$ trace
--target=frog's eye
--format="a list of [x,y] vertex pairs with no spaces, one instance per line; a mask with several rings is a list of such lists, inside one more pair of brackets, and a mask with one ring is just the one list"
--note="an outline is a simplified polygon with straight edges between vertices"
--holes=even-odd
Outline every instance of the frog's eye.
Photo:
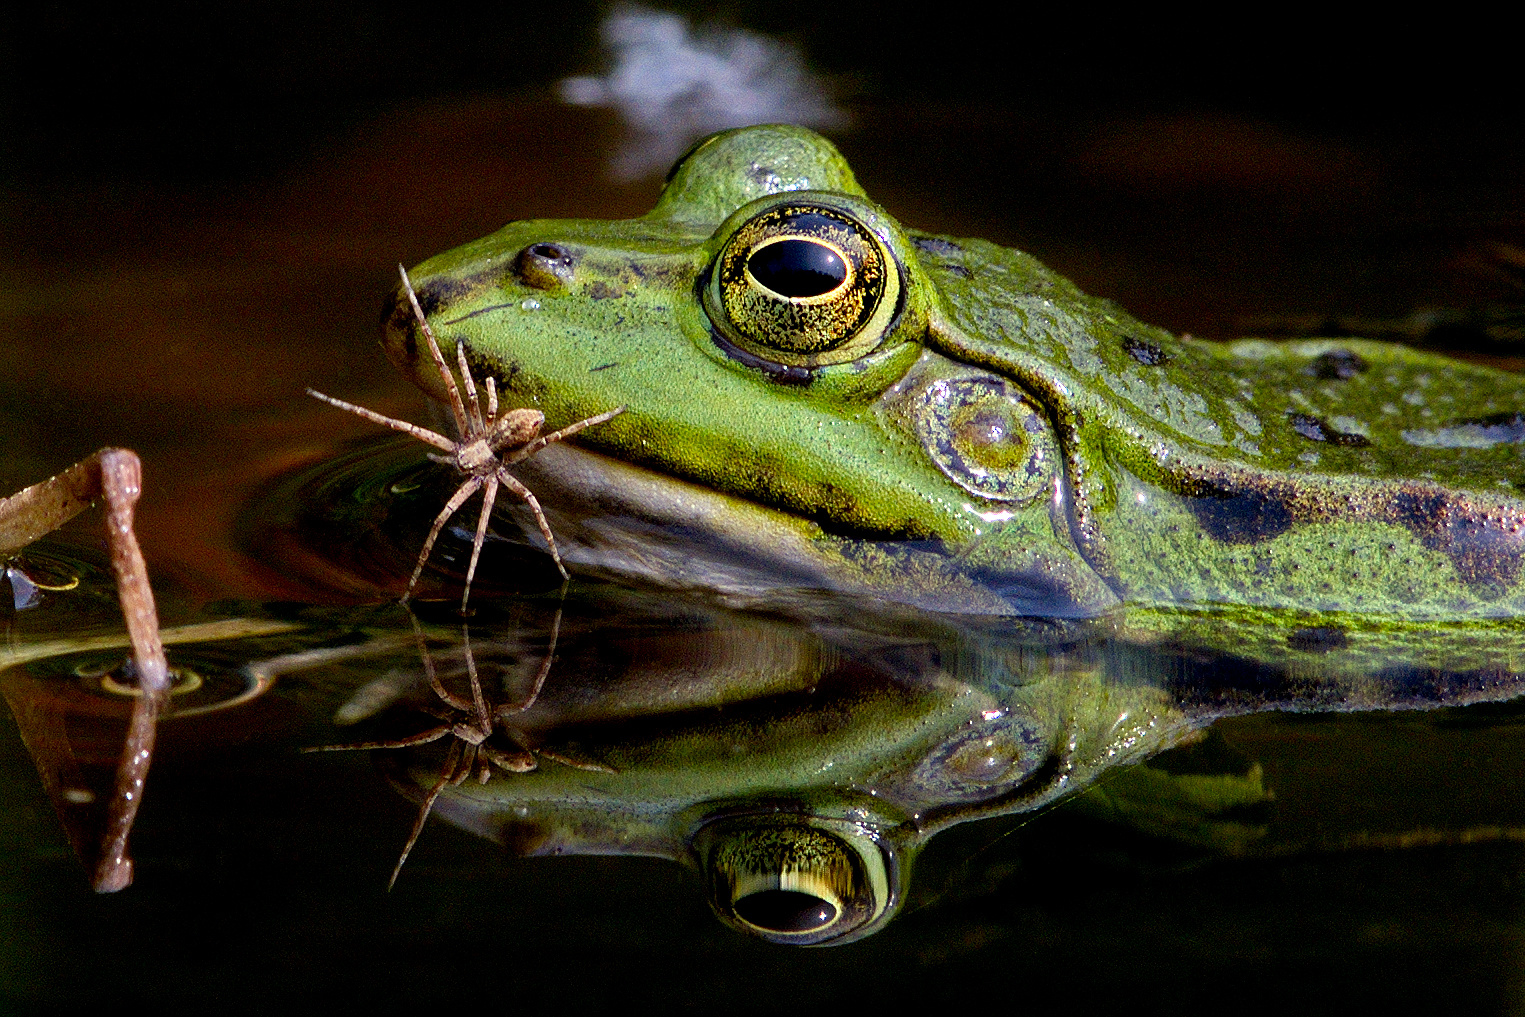
[[705,874],[711,905],[722,922],[775,943],[798,945],[820,945],[837,942],[885,918],[894,892],[891,879],[892,860],[869,833],[855,824],[803,816],[756,816],[718,820],[703,828],[695,842]]
[[803,203],[773,207],[744,222],[725,243],[712,269],[705,295],[706,310],[725,338],[748,353],[776,363],[810,367],[856,360],[880,346],[898,312],[902,289],[901,272],[887,245],[871,229],[843,210]]

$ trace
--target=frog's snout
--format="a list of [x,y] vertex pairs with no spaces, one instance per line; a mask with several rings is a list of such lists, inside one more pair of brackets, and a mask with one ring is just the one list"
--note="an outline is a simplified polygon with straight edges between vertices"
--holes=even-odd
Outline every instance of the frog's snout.
[[[411,307],[404,289],[399,285],[383,304],[381,312],[381,342],[388,358],[392,363],[410,377],[416,377],[415,367],[420,353],[419,338]],[[427,309],[429,305],[424,302],[424,289],[418,292],[421,306]]]

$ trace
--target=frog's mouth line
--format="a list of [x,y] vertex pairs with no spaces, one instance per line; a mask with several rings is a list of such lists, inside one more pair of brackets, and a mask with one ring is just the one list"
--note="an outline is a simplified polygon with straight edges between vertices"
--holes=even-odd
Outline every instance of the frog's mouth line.
[[[1013,615],[1013,605],[994,591],[971,580],[947,554],[911,545],[836,537],[801,517],[560,442],[515,467],[516,474],[540,499],[564,559],[583,570],[672,588],[717,593],[732,606],[791,605],[809,593],[847,594],[944,613]],[[530,540],[540,543],[539,534],[527,507],[510,508]]]

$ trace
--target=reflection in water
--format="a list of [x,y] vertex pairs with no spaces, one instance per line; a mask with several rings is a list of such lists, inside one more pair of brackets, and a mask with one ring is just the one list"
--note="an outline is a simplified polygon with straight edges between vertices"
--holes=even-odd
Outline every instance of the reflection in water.
[[[483,786],[492,778],[494,765],[507,773],[525,773],[537,768],[536,756],[514,729],[513,718],[534,705],[550,671],[562,616],[559,609],[552,624],[550,643],[527,696],[520,700],[487,702],[470,642],[469,626],[462,626],[462,648],[469,688],[469,698],[453,693],[442,683],[416,617],[410,613],[423,670],[435,699],[420,709],[441,723],[424,730],[392,739],[316,747],[313,751],[341,751],[408,748],[446,739],[449,751],[439,777],[427,794],[388,883],[388,890],[394,885],[436,801],[446,785],[457,786],[473,775]],[[403,690],[393,675],[367,684],[336,713],[336,719],[352,723],[389,704]],[[547,751],[548,756],[566,765],[598,771],[607,769],[596,764],[580,764]]]
[[[142,466],[136,454],[124,449],[102,449],[58,474],[0,500],[0,556],[6,556],[4,573],[12,588],[15,610],[35,607],[42,589],[50,587],[30,579],[25,568],[14,568],[9,557],[59,527],[98,500],[106,502],[107,537],[121,610],[131,648],[128,671],[115,686],[134,695],[117,773],[94,866],[93,885],[99,892],[115,892],[132,882],[132,865],[126,846],[142,797],[155,739],[157,720],[171,688],[152,590],[133,524],[135,506],[142,491]],[[78,585],[71,577],[51,587],[64,593]]]
[[[1078,793],[1077,807],[1156,835],[1232,853],[1262,851],[1273,795],[1258,764],[1210,739],[1169,765],[1141,765],[1164,749],[1196,741],[1214,719],[1275,708],[1314,711],[1422,707],[1511,699],[1521,688],[1514,674],[1313,673],[1130,640],[1106,622],[994,623],[935,616],[806,621],[726,610],[707,603],[579,583],[564,599],[490,602],[466,629],[435,605],[421,624],[395,607],[295,611],[275,619],[254,615],[168,630],[171,666],[196,676],[223,707],[196,718],[208,739],[252,737],[237,718],[272,690],[359,733],[394,786],[422,806],[409,845],[430,812],[523,855],[646,855],[696,866],[713,910],[726,924],[777,943],[846,943],[881,929],[913,893],[912,863],[938,835],[973,820],[1026,816]],[[5,692],[25,730],[37,732],[39,715],[78,747],[80,722],[120,724],[125,708],[99,682],[100,661],[121,650],[64,640],[34,650],[4,672]],[[44,772],[44,782],[64,811],[79,804],[64,783]],[[270,728],[256,737],[281,743],[290,733]]]

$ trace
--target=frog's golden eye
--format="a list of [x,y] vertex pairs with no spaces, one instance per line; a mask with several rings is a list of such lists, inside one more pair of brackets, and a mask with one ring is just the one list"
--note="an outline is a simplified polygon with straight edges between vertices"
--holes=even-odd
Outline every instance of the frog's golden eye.
[[799,203],[773,207],[744,222],[726,242],[714,264],[705,293],[706,310],[726,340],[754,356],[791,366],[812,367],[855,360],[879,347],[899,311],[902,288],[901,272],[888,247],[874,232],[847,212],[821,205]]
[[806,816],[768,815],[717,820],[703,829],[694,841],[706,878],[711,905],[722,922],[772,942],[797,945],[825,945],[864,931],[886,915],[894,894],[890,858],[870,834],[855,824]]

